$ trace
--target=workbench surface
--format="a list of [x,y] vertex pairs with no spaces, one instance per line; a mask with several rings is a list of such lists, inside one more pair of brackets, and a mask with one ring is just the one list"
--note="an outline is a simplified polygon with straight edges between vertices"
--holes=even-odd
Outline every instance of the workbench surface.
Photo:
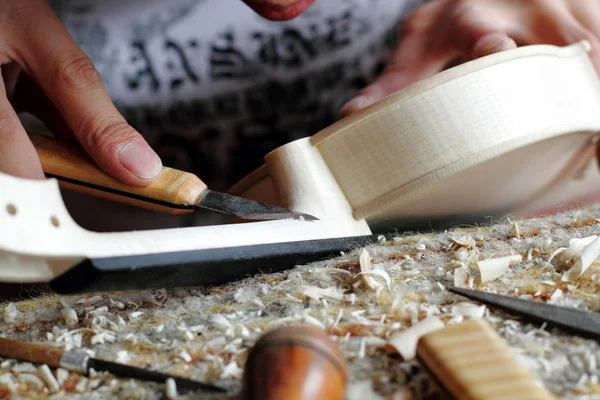
[[[274,327],[294,323],[306,323],[322,327],[339,343],[349,363],[348,399],[425,399],[432,390],[430,382],[414,360],[404,361],[387,346],[389,336],[432,314],[446,323],[457,323],[464,317],[451,311],[454,304],[469,301],[446,292],[441,284],[453,284],[457,258],[476,257],[480,260],[520,253],[524,260],[498,278],[482,284],[478,281],[476,267],[468,267],[474,289],[491,288],[499,293],[530,298],[597,311],[600,306],[600,268],[594,264],[574,282],[560,281],[565,268],[557,258],[548,263],[551,254],[560,247],[568,247],[570,239],[600,234],[600,206],[539,219],[512,221],[507,219],[487,226],[468,227],[440,233],[404,235],[367,246],[373,268],[383,271],[371,276],[371,289],[360,281],[359,250],[281,273],[260,276],[227,286],[64,297],[44,295],[36,299],[2,304],[4,318],[0,323],[1,334],[10,338],[39,341],[70,348],[86,348],[97,357],[151,368],[220,384],[231,389],[232,395],[206,398],[237,398],[240,381],[248,351],[261,334]],[[517,358],[558,398],[583,398],[592,393],[599,393],[597,360],[600,350],[598,343],[516,319],[510,315],[486,309],[483,317],[490,321],[510,346]],[[51,394],[34,365],[7,360],[0,363],[0,396],[12,389],[28,398],[85,399],[103,398],[152,399],[165,398],[165,385],[120,379],[102,372],[83,380],[74,372],[60,379],[61,392]],[[61,311],[66,307],[76,310],[77,318],[68,325]],[[179,389],[179,398],[194,398]],[[313,287],[330,289],[321,300],[323,293]]]

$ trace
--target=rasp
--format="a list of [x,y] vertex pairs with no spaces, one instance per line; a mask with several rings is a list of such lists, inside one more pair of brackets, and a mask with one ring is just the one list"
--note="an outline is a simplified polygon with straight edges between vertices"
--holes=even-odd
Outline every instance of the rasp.
[[247,220],[277,220],[281,219],[316,220],[314,216],[267,204],[211,190],[207,186],[201,179],[194,174],[163,166],[161,174],[155,181],[145,187],[135,187],[122,183],[101,170],[76,142],[55,139],[48,136],[30,133],[29,136],[38,154],[46,177],[57,179],[61,187],[118,202],[156,211],[177,215],[190,213],[199,208],[228,215]]
[[597,313],[544,303],[539,301],[528,300],[486,292],[454,287],[447,287],[447,291],[475,300],[493,307],[501,309],[508,312],[564,329],[564,330],[584,336],[597,338],[600,333],[600,317]]
[[21,341],[0,337],[0,356],[10,359],[37,364],[44,364],[53,368],[63,368],[75,372],[87,375],[92,367],[96,371],[108,372],[118,376],[162,383],[166,382],[169,378],[173,379],[178,387],[194,390],[204,390],[214,392],[225,392],[225,389],[215,385],[161,372],[93,358],[85,353],[77,351],[66,351],[62,349],[41,344]]

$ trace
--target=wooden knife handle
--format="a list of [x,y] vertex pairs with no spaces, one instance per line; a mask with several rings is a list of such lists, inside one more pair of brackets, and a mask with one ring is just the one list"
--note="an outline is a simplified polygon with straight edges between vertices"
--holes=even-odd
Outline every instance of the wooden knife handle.
[[59,182],[60,187],[119,202],[151,210],[178,215],[192,212],[197,201],[208,187],[196,175],[167,167],[163,167],[161,174],[155,181],[145,187],[136,187],[122,183],[109,175],[101,169],[97,165],[77,143],[56,139],[46,136],[30,133],[29,136],[36,149],[46,176],[50,178],[56,178]]
[[417,347],[417,360],[430,375],[440,391],[446,398],[460,400],[498,400],[502,399],[525,400],[550,400],[554,397],[515,359],[508,347],[494,329],[485,320],[471,320],[466,322],[444,328],[425,335],[420,338]]
[[56,368],[60,367],[60,360],[63,353],[63,350],[59,348],[54,348],[44,345],[19,341],[0,337],[0,357],[39,364],[46,364],[50,367]]

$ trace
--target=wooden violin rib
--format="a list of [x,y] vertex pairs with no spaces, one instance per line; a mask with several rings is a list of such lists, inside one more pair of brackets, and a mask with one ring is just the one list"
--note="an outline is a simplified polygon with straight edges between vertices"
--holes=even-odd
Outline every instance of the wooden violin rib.
[[362,111],[340,121],[311,137],[291,142],[266,155],[265,164],[230,189],[232,194],[314,215],[319,221],[271,221],[171,229],[102,233],[87,231],[74,222],[64,204],[56,180],[26,180],[0,173],[0,282],[36,282],[52,280],[85,259],[212,249],[370,235],[377,219],[460,215],[467,212],[510,211],[524,206],[553,204],[548,198],[570,199],[587,195],[600,180],[597,169],[589,167],[594,157],[592,138],[600,128],[600,85],[587,53],[590,48],[587,41],[563,48],[543,45],[524,47],[485,57],[450,69],[396,93]]
[[[348,200],[355,218],[371,221],[383,218],[428,217],[492,211],[512,211],[538,200],[538,195],[565,182],[583,167],[593,161],[592,138],[600,127],[600,88],[595,71],[587,55],[589,44],[582,42],[565,48],[550,46],[528,46],[482,58],[450,69],[389,96],[381,101],[328,127],[311,138],[310,142],[319,152]],[[268,189],[285,184],[280,181],[270,183],[280,167],[274,154],[283,150],[284,146],[267,155],[265,165],[234,187],[232,193],[276,199],[279,189]],[[587,174],[588,181],[569,188],[567,197],[589,193],[590,181],[600,182],[596,169]]]

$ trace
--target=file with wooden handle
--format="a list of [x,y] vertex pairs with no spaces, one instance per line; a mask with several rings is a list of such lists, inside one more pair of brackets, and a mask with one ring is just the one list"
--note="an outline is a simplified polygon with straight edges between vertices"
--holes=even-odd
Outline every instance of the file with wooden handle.
[[178,215],[192,212],[198,207],[244,219],[256,220],[298,219],[315,220],[314,216],[305,214],[208,189],[206,184],[194,174],[164,166],[161,174],[153,183],[142,187],[136,187],[125,184],[112,177],[98,167],[77,143],[63,140],[58,140],[48,136],[30,133],[29,135],[40,158],[43,170],[47,177],[57,179],[61,187],[99,197],[151,210]]
[[0,357],[38,364],[44,364],[52,368],[62,368],[87,375],[92,368],[97,371],[105,371],[123,377],[131,378],[163,383],[172,378],[178,386],[195,390],[205,390],[213,392],[225,392],[225,389],[215,385],[198,381],[175,375],[163,373],[158,371],[126,365],[91,357],[86,353],[73,350],[69,351],[39,343],[26,342],[7,338],[0,337]]
[[498,400],[502,399],[521,400],[550,400],[554,397],[537,381],[533,375],[516,360],[503,340],[485,320],[475,319],[435,331],[421,337],[417,346],[417,360],[430,375],[438,388],[447,398],[458,400]]

